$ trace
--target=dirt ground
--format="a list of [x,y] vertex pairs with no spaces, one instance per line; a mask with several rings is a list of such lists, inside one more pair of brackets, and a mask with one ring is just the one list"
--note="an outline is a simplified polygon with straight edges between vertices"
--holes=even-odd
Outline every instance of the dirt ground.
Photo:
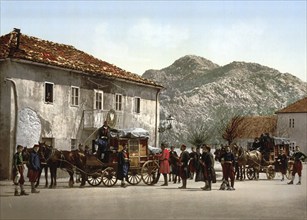
[[[121,188],[119,182],[114,187],[105,187],[101,185],[97,187],[92,187],[87,184],[85,188],[79,188],[77,184],[72,188],[68,188],[67,179],[65,178],[59,179],[59,183],[57,189],[46,189],[42,186],[38,187],[41,193],[18,197],[13,196],[14,188],[11,181],[0,181],[0,219],[122,219],[216,219],[220,220],[225,219],[239,219],[246,220],[253,219],[270,220],[307,219],[307,194],[306,190],[307,174],[307,165],[304,163],[302,185],[287,185],[288,180],[281,181],[281,175],[277,174],[274,180],[267,180],[265,174],[261,173],[259,181],[254,180],[236,181],[235,184],[236,191],[219,191],[221,174],[217,174],[218,182],[214,184],[211,191],[204,191],[200,189],[205,183],[188,180],[187,189],[178,189],[179,184],[169,183],[168,186],[162,187],[162,178],[158,184],[152,186],[148,186],[143,183],[125,188]],[[27,181],[25,189],[30,193],[30,187]],[[299,178],[296,175],[295,184]]]

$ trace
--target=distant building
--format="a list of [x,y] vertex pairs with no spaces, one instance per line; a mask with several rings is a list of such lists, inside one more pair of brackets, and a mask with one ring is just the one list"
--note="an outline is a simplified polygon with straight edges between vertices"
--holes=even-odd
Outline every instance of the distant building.
[[16,29],[10,33],[0,37],[0,164],[0,179],[10,178],[12,161],[12,156],[15,151],[17,144],[30,147],[39,141],[44,141],[60,149],[73,149],[80,143],[90,143],[89,138],[106,119],[113,128],[125,128],[140,127],[148,130],[150,135],[149,144],[157,147],[159,118],[159,93],[163,87],[138,75],[126,71],[104,61],[98,59],[71,46],[52,42],[21,34],[20,30]]
[[255,138],[259,138],[263,133],[267,133],[271,136],[275,136],[276,134],[277,119],[276,115],[271,115],[273,116],[243,116],[243,120],[241,122],[238,127],[239,134],[235,142],[243,147],[248,148],[248,145],[253,142]]
[[278,117],[277,126],[277,133],[278,135],[283,137],[287,137],[296,142],[296,145],[300,146],[302,151],[306,153],[307,153],[307,97],[301,99],[290,105],[276,112],[276,113]]

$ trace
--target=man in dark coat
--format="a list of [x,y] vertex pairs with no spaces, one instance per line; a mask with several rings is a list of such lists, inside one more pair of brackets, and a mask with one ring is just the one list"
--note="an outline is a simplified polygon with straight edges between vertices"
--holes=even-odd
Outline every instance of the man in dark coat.
[[123,146],[123,150],[118,153],[118,170],[117,177],[120,181],[121,179],[121,187],[126,187],[125,180],[127,180],[128,176],[129,166],[130,166],[129,159],[129,155],[127,151],[127,145],[126,142]]
[[200,189],[202,189],[208,191],[212,190],[211,189],[211,186],[213,178],[214,166],[214,159],[212,154],[211,151],[210,153],[211,149],[209,146],[205,145],[203,147],[203,153],[201,157],[202,163],[204,167],[204,174],[205,186]]
[[98,133],[97,143],[98,145],[98,151],[97,149],[98,158],[102,160],[105,159],[105,154],[108,149],[110,136],[110,127],[108,125],[107,121],[105,121],[102,127],[99,128]]
[[235,190],[234,187],[234,178],[235,180],[234,170],[235,158],[233,154],[230,150],[230,148],[228,145],[226,148],[226,153],[223,155],[222,162],[224,165],[225,172],[224,173],[225,177],[224,175],[225,181],[229,182],[228,181],[229,177],[230,178],[231,184],[231,186],[228,186],[228,190]]
[[177,188],[181,189],[186,189],[187,181],[188,177],[189,179],[189,174],[188,163],[190,158],[189,157],[189,153],[190,152],[186,151],[186,147],[183,143],[183,145],[181,145],[181,149],[182,153],[180,155],[179,161],[180,171],[179,169],[180,176],[182,180],[182,186]]
[[[24,174],[24,169],[23,158],[22,154],[23,146],[19,145],[17,147],[17,151],[14,155],[13,160],[13,178],[15,187],[15,191],[14,196],[27,195],[29,195],[25,192],[24,187],[24,181],[25,183]],[[18,186],[19,186],[21,190],[20,195],[18,191]]]
[[29,162],[29,166],[28,175],[29,181],[31,184],[31,193],[39,193],[39,191],[35,189],[35,184],[39,176],[40,171],[41,167],[40,158],[38,153],[39,149],[39,145],[34,145],[33,150],[30,154]]

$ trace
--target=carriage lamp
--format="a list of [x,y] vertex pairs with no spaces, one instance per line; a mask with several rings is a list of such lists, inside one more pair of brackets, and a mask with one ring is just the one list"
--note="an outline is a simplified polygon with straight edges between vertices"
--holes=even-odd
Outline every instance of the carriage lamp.
[[173,129],[172,128],[172,121],[175,120],[172,116],[173,115],[169,115],[166,119],[166,122],[164,122],[164,125],[159,127],[158,129],[159,130],[157,131],[161,133],[166,131],[167,130]]

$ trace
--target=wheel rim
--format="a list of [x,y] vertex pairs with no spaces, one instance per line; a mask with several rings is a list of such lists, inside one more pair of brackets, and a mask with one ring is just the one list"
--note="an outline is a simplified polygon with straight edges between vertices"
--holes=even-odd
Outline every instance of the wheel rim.
[[135,171],[131,172],[128,173],[128,178],[127,182],[132,185],[136,185],[140,183],[141,181],[141,176]]
[[251,180],[255,178],[255,173],[253,168],[248,168],[247,171],[247,176],[249,180]]
[[87,181],[90,185],[95,186],[96,186],[100,185],[102,181],[102,177],[100,176],[89,176]]
[[102,178],[102,182],[105,186],[110,187],[116,184],[117,180],[117,178],[115,170],[112,168],[107,168],[104,172],[103,170]]
[[142,167],[141,172],[141,176],[144,183],[148,185],[153,185],[155,182],[155,177],[157,177],[158,169],[159,168],[158,164],[154,161],[147,161]]

